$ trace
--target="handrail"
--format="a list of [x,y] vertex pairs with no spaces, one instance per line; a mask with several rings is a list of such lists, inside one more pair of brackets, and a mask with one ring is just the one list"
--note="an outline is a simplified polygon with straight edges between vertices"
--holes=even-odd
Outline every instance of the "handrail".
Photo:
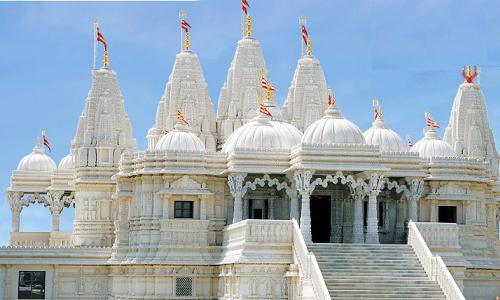
[[428,247],[416,225],[413,221],[410,221],[408,225],[408,244],[411,245],[418,258],[422,264],[425,271],[431,280],[436,281],[443,291],[447,299],[452,300],[465,300],[465,298],[445,264],[440,256],[434,256]]
[[312,281],[312,285],[316,295],[316,299],[321,300],[330,300],[331,298],[325,282],[315,256],[313,253],[308,251],[307,247],[297,222],[296,220],[292,220],[293,224],[293,250],[294,254],[297,259],[299,266],[303,273],[304,279]]

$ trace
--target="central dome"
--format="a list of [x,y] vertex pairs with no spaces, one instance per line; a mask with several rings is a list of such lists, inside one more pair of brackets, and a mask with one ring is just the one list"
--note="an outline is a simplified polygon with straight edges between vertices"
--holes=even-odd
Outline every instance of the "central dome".
[[420,157],[424,158],[439,157],[453,157],[457,156],[457,155],[451,146],[446,142],[440,139],[435,129],[431,128],[427,128],[425,134],[424,138],[417,142],[409,151],[419,153]]
[[386,126],[382,118],[378,118],[373,122],[373,126],[364,132],[364,136],[367,144],[372,145],[378,145],[381,152],[403,152],[407,150],[400,136],[394,131]]
[[337,108],[330,106],[326,111],[324,117],[311,124],[306,130],[302,139],[302,143],[307,144],[321,145],[338,144],[365,144],[365,139],[360,129],[353,123],[342,117],[340,112]]
[[206,150],[204,145],[200,138],[199,138],[193,133],[189,130],[188,126],[184,124],[179,121],[175,126],[173,131],[169,132],[161,138],[156,146],[156,150],[166,151],[171,152],[175,151],[177,152],[181,151],[198,152],[205,152]]
[[252,121],[244,125],[231,134],[222,148],[222,152],[227,153],[234,152],[235,149],[249,149],[253,150],[260,149],[283,150],[287,151],[299,143],[302,137],[302,133],[294,126],[285,122],[279,121],[272,121],[266,116],[259,113]]

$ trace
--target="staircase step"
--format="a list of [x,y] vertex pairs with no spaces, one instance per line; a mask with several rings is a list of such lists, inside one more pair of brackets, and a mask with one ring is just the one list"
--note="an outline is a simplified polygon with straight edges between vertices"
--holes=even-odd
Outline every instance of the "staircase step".
[[386,244],[382,245],[362,244],[311,244],[307,246],[315,255],[327,287],[332,298],[341,300],[368,299],[411,299],[442,300],[446,299],[443,292],[437,283],[429,279],[410,245],[392,245]]

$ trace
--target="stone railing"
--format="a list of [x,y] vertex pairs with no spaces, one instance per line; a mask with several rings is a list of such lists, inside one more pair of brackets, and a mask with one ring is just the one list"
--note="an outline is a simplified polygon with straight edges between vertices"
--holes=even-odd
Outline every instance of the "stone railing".
[[308,250],[297,222],[296,220],[293,220],[293,247],[294,259],[298,264],[305,281],[311,281],[314,291],[314,298],[320,300],[329,300],[331,299],[323,277],[316,259],[314,254],[308,251]]
[[167,246],[180,247],[186,246],[195,247],[206,247],[214,243],[215,243],[215,235],[212,239],[209,230],[210,221],[206,220],[178,219],[165,219],[161,220],[160,219],[161,233],[160,243]]
[[292,243],[292,227],[290,221],[284,220],[261,220],[247,219],[234,224],[229,225],[225,230],[224,239],[224,245],[241,243],[245,242],[256,243]]
[[64,247],[62,248],[72,247],[71,232],[61,232],[56,231],[52,232],[12,232],[10,239],[10,246],[23,247],[30,247],[49,248],[47,247],[59,248]]
[[428,247],[417,226],[413,221],[410,221],[408,225],[408,244],[412,246],[425,271],[430,279],[437,282],[449,300],[465,300],[465,299],[460,289],[446,266],[440,256],[434,256]]
[[459,229],[457,224],[453,223],[448,223],[414,222],[428,246],[432,249],[455,248],[460,248],[459,241]]

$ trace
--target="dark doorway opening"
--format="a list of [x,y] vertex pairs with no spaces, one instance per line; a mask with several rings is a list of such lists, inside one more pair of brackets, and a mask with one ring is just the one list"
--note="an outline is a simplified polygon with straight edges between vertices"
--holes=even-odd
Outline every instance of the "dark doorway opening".
[[311,229],[312,239],[313,243],[328,243],[330,238],[331,228],[331,202],[329,196],[311,196],[310,200],[311,218]]
[[444,223],[456,223],[457,221],[457,207],[455,206],[439,206],[438,211],[439,217],[438,221]]

